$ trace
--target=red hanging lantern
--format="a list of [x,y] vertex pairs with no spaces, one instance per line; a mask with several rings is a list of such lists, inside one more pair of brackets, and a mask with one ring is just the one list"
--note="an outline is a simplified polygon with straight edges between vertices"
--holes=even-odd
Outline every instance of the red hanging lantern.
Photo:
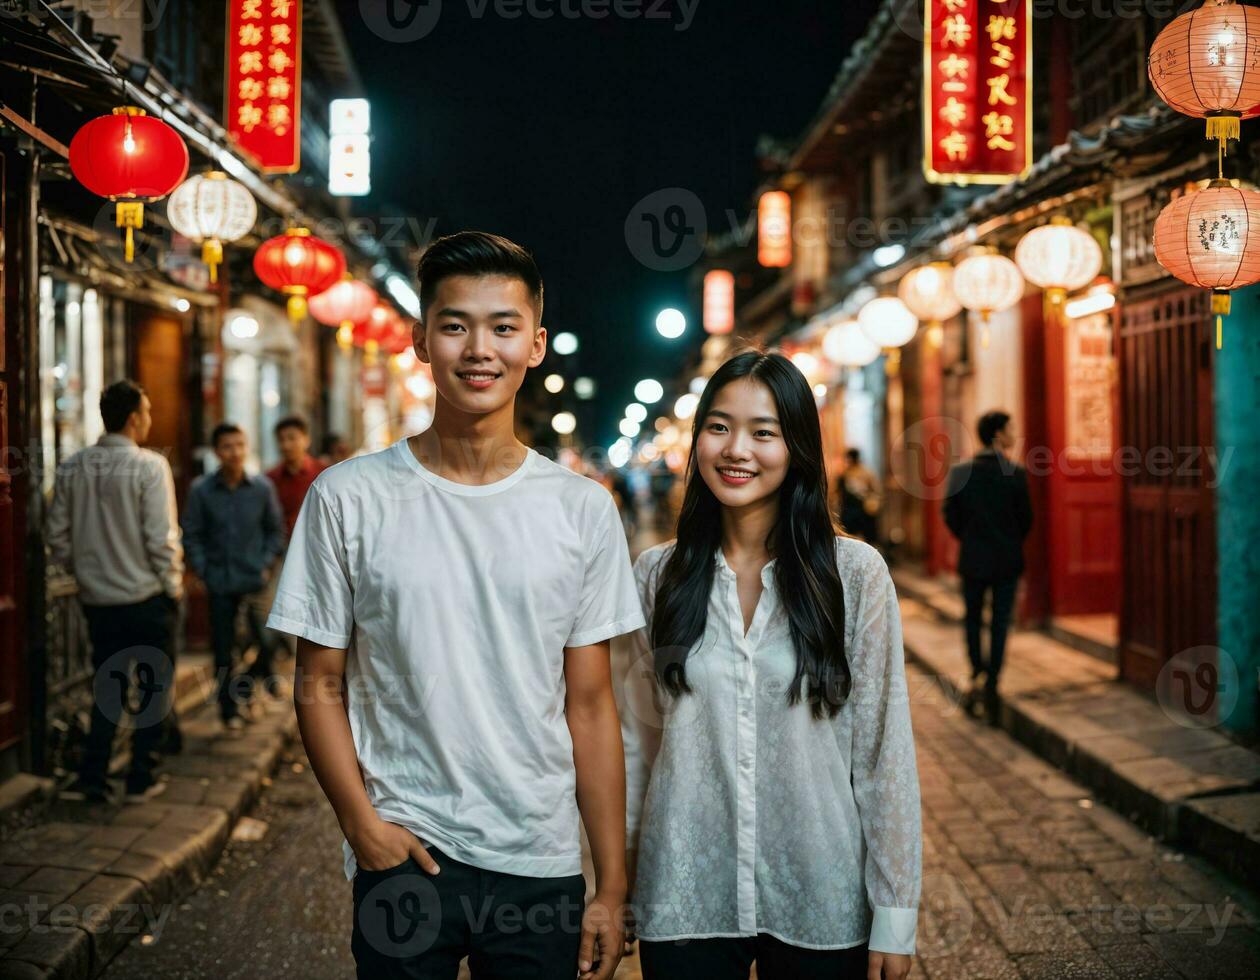
[[116,227],[125,228],[125,261],[132,262],[134,255],[133,230],[142,227],[143,205],[165,197],[183,181],[188,171],[189,155],[184,141],[174,129],[163,121],[146,115],[144,110],[130,106],[114,108],[112,114],[93,118],[76,132],[69,147],[69,163],[74,176],[91,192],[116,203]]
[[379,301],[365,319],[355,324],[352,331],[353,345],[364,349],[370,364],[375,361],[377,352],[390,337],[391,319],[397,315],[388,304]]
[[1176,18],[1162,30],[1151,47],[1148,59],[1148,76],[1157,93],[1173,109],[1187,116],[1206,118],[1206,138],[1221,141],[1240,138],[1240,121],[1260,115],[1260,73],[1255,52],[1260,40],[1260,10],[1229,0],[1208,0],[1203,5]]
[[378,302],[378,293],[365,283],[352,277],[347,273],[343,279],[328,289],[312,297],[309,302],[309,311],[316,320],[327,326],[337,327],[337,342],[344,350],[352,346],[352,332],[355,324],[366,319]]
[[1260,193],[1233,187],[1229,181],[1218,179],[1210,182],[1205,190],[1182,195],[1163,209],[1155,221],[1153,241],[1156,258],[1169,273],[1184,282],[1212,291],[1212,311],[1216,316],[1216,347],[1221,348],[1222,316],[1230,313],[1230,291],[1260,281]]
[[346,269],[345,258],[338,248],[311,234],[308,228],[295,227],[287,230],[285,234],[271,238],[259,247],[254,258],[254,270],[263,283],[288,295],[288,316],[296,325],[307,313],[307,297],[317,295],[332,287],[344,276]]
[[412,330],[409,322],[395,312],[391,319],[387,335],[381,346],[386,353],[392,355],[399,355],[404,353],[412,347]]

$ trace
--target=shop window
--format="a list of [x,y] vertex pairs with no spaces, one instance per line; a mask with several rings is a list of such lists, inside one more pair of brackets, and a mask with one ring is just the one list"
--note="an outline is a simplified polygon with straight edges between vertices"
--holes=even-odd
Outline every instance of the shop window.
[[107,358],[105,338],[103,301],[97,290],[44,275],[40,280],[40,421],[42,453],[41,487],[48,493],[52,489],[56,465],[76,451],[95,442],[104,431],[99,409],[100,394],[107,383],[104,371]]

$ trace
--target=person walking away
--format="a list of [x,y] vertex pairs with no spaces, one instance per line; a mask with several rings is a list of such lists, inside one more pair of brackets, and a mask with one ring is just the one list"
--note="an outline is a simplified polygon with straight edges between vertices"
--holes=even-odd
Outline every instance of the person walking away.
[[[214,428],[211,440],[220,468],[199,478],[191,487],[182,522],[189,566],[205,584],[208,593],[212,643],[218,684],[217,699],[224,728],[235,731],[245,726],[240,707],[249,701],[257,677],[262,676],[274,684],[271,669],[274,641],[264,631],[257,601],[250,601],[267,586],[275,560],[283,549],[283,517],[274,486],[265,476],[248,474],[244,468],[248,450],[247,437],[239,426],[225,421]],[[237,614],[244,603],[250,634],[259,648],[254,666],[237,680],[232,677]]]
[[46,527],[52,560],[75,576],[89,631],[95,680],[90,725],[77,777],[60,794],[64,799],[110,802],[114,794],[106,779],[114,737],[128,705],[133,660],[141,693],[138,712],[127,721],[133,727],[130,769],[125,781],[125,802],[139,802],[160,794],[166,785],[156,779],[162,726],[171,707],[173,633],[177,608],[183,592],[183,558],[172,470],[163,455],[140,447],[151,428],[151,402],[144,390],[132,380],[119,380],[105,389],[99,401],[105,431],[96,444],[72,455],[58,470]]
[[[962,582],[965,605],[965,633],[972,676],[965,707],[972,711],[980,695],[980,676],[984,674],[983,691],[985,713],[991,725],[997,722],[997,684],[1003,661],[1007,633],[1019,578],[1024,568],[1023,543],[1033,523],[1026,471],[1007,456],[1016,441],[1009,413],[996,410],[985,413],[978,422],[978,435],[984,448],[969,461],[955,465],[949,471],[944,508],[945,523],[960,543],[958,570]],[[992,593],[988,662],[982,658],[981,629],[987,594]]]
[[875,473],[861,462],[859,449],[851,448],[846,451],[846,465],[838,481],[838,488],[841,500],[840,511],[841,524],[847,532],[871,544],[876,544],[878,536],[876,517],[880,507],[880,483]]

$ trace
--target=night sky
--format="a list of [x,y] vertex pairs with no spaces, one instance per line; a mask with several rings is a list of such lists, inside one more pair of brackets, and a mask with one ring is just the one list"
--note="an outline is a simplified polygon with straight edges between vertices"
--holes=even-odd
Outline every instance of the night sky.
[[[403,213],[439,235],[470,227],[504,234],[533,250],[547,286],[544,322],[552,336],[567,329],[579,335],[578,367],[599,385],[595,429],[580,432],[586,442],[608,444],[639,377],[671,378],[704,339],[697,296],[689,295],[686,270],[662,273],[641,265],[626,244],[624,225],[637,200],[658,189],[680,187],[694,191],[704,206],[710,228],[725,228],[728,207],[745,216],[759,179],[754,151],[759,133],[795,139],[814,115],[852,41],[861,34],[878,0],[696,0],[688,28],[677,0],[660,5],[670,19],[568,18],[560,10],[581,10],[580,0],[538,0],[539,9],[556,11],[550,19],[501,17],[492,0],[443,0],[439,17],[425,36],[410,41],[384,21],[379,1],[337,4],[373,113],[373,194],[368,207]],[[688,314],[688,332],[678,341],[663,340],[654,329],[655,313],[669,304]],[[408,0],[394,0],[397,10],[407,12]]]

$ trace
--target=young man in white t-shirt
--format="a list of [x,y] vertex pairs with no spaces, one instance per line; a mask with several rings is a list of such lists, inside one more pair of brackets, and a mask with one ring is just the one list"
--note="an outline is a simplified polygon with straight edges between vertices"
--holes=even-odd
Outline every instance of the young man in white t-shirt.
[[[312,484],[295,526],[268,625],[299,637],[295,701],[303,743],[343,831],[346,876],[353,880],[355,919],[351,944],[360,977],[454,977],[465,955],[475,978],[611,978],[623,950],[622,908],[626,894],[623,751],[609,667],[609,640],[644,625],[621,522],[608,491],[525,447],[513,434],[514,401],[525,376],[546,354],[541,277],[529,252],[500,236],[465,231],[434,242],[419,262],[422,318],[413,331],[416,352],[431,368],[437,393],[433,426],[380,452],[351,459],[325,470]],[[579,812],[591,844],[596,879],[594,898],[583,908]]]

